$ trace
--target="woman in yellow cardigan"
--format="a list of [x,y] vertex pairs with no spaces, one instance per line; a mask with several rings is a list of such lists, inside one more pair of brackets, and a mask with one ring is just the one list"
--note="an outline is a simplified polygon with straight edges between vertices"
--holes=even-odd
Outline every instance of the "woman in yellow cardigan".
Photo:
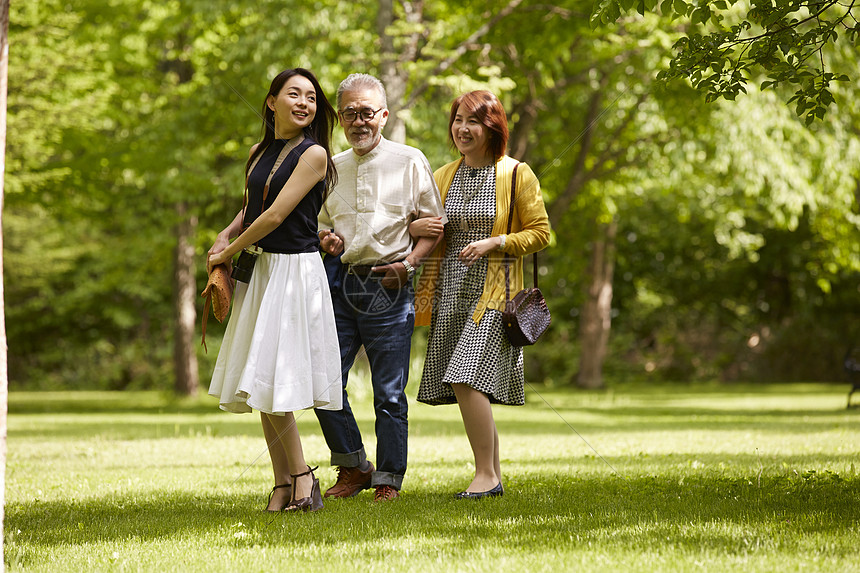
[[[476,472],[471,484],[456,497],[470,499],[503,495],[498,434],[490,404],[524,405],[523,348],[511,346],[501,325],[505,299],[504,255],[513,256],[510,275],[512,295],[523,287],[522,257],[547,247],[551,232],[537,177],[525,163],[518,165],[515,204],[510,206],[512,178],[517,161],[504,155],[508,137],[506,113],[497,97],[488,91],[473,91],[459,97],[452,103],[449,120],[449,138],[463,157],[437,170],[434,175],[444,203],[449,222],[444,227],[444,240],[425,265],[416,293],[416,324],[430,326],[426,358],[417,400],[432,405],[458,403],[475,460]],[[416,236],[437,234],[443,229],[439,222],[427,219],[414,222],[410,230]],[[510,208],[514,214],[511,233],[506,235]]]

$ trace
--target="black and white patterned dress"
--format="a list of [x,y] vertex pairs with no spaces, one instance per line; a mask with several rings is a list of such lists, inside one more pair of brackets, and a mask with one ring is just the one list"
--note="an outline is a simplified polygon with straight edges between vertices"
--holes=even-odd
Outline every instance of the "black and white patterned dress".
[[471,318],[482,295],[489,261],[485,256],[468,268],[458,260],[458,254],[469,243],[490,237],[496,216],[495,165],[474,169],[461,164],[454,177],[445,200],[445,208],[448,219],[444,232],[447,244],[435,295],[426,357],[417,400],[432,405],[457,403],[450,383],[462,383],[485,393],[493,404],[524,405],[524,383],[522,348],[511,346],[503,330],[501,312],[487,308],[478,325]]

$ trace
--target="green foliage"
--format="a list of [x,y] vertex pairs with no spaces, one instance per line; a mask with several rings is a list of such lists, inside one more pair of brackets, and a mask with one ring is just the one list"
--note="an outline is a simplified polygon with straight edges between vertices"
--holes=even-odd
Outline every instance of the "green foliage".
[[[94,240],[90,221],[79,219],[57,220],[42,206],[35,204],[6,211],[4,221],[7,237],[4,254],[5,274],[14,280],[7,288],[8,303],[6,308],[10,346],[10,382],[13,389],[28,381],[27,387],[40,389],[153,387],[170,375],[169,346],[151,344],[150,340],[169,337],[163,321],[167,314],[160,300],[170,297],[169,285],[151,285],[128,280],[136,274],[127,261],[120,267],[114,266],[118,258]],[[134,252],[133,246],[125,251],[126,255]]]
[[[717,105],[707,123],[690,124],[649,167],[650,173],[666,170],[672,175],[653,178],[643,171],[622,210],[615,298],[618,315],[612,326],[623,333],[611,356],[640,365],[640,374],[685,379],[721,377],[728,379],[759,380],[835,379],[843,376],[841,357],[860,335],[855,322],[844,318],[857,315],[857,282],[860,247],[857,242],[856,169],[851,136],[844,140],[835,121],[823,121],[818,130],[809,131],[768,93],[754,92],[742,101]],[[835,148],[845,148],[848,156],[838,157],[826,151]]]
[[[670,69],[676,42],[715,25],[740,26],[743,6],[719,2],[616,2],[619,14],[636,9],[645,15],[611,19],[613,3],[603,3],[605,21],[584,18],[594,6],[585,0],[457,3],[394,3],[395,20],[385,31],[395,51],[385,52],[377,27],[378,3],[320,0],[310,5],[289,1],[40,0],[12,3],[5,247],[7,314],[12,387],[166,388],[171,385],[173,250],[180,203],[197,222],[198,284],[203,286],[203,254],[241,205],[244,159],[259,135],[259,109],[271,77],[283,68],[300,65],[314,69],[331,98],[340,80],[353,70],[375,73],[392,61],[406,86],[401,102],[407,142],[422,149],[436,168],[455,157],[447,142],[446,120],[451,99],[463,91],[484,87],[498,93],[510,115],[512,148],[539,176],[554,227],[553,246],[541,255],[541,282],[555,316],[551,332],[527,354],[528,379],[566,385],[575,375],[579,361],[578,335],[589,249],[604,224],[614,219],[620,227],[607,378],[612,382],[639,377],[776,379],[837,377],[839,342],[858,338],[852,315],[860,266],[860,212],[857,203],[860,110],[855,85],[833,82],[828,116],[807,126],[778,104],[780,86],[764,91],[738,80],[748,95],[728,106],[723,100],[706,105],[686,82],[655,81],[655,69]],[[826,43],[828,70],[856,70],[857,52],[842,36]],[[783,358],[795,355],[807,330],[822,342],[799,372]],[[200,356],[203,379],[210,373],[223,325],[209,321],[210,355]],[[347,147],[341,133],[336,133],[336,151]],[[735,68],[725,59],[720,73]]]
[[[807,125],[817,119],[822,119],[834,101],[831,89],[834,83],[851,81],[848,74],[830,71],[829,54],[838,42],[857,48],[860,38],[860,9],[853,3],[842,3],[836,0],[800,0],[769,2],[752,2],[747,6],[734,0],[712,2],[708,0],[687,3],[682,0],[663,0],[658,11],[672,19],[680,18],[689,23],[689,29],[675,45],[676,53],[668,67],[657,75],[662,81],[686,78],[711,101],[721,97],[730,100],[747,91],[747,85],[763,75],[769,78],[761,83],[761,89],[790,85],[795,91],[787,103],[795,103],[796,115],[804,117]],[[592,25],[613,23],[634,9],[641,14],[658,10],[656,1],[630,0],[602,0],[595,3],[591,18]]]
[[111,61],[106,57],[107,45],[101,38],[75,34],[84,24],[85,15],[70,8],[69,3],[58,0],[41,0],[37,2],[16,3],[11,6],[9,35],[11,44],[9,66],[6,171],[5,192],[9,203],[37,201],[62,207],[67,198],[60,190],[65,179],[71,175],[70,163],[79,151],[80,140],[69,140],[70,132],[80,133],[82,137],[94,137],[100,130],[110,126],[109,111],[110,99],[118,90],[111,77]]
[[[321,512],[299,516],[266,514],[262,509],[273,481],[257,416],[221,413],[211,399],[178,401],[152,392],[94,393],[10,393],[5,560],[7,570],[96,571],[267,571],[276,563],[285,568],[321,569],[362,564],[369,570],[449,571],[453,562],[463,571],[503,570],[556,571],[560,564],[586,571],[750,570],[852,569],[856,552],[856,526],[860,476],[857,472],[858,411],[844,409],[845,386],[811,385],[723,388],[655,383],[648,386],[626,385],[604,394],[528,388],[526,407],[494,409],[501,440],[505,496],[484,502],[464,503],[452,497],[472,477],[472,458],[457,407],[410,407],[410,462],[401,499],[392,504],[374,504],[368,492],[346,500],[327,500]],[[316,472],[324,488],[334,482],[334,472],[325,466],[329,453],[313,415],[306,411],[298,420],[307,460],[324,465]],[[371,436],[374,416],[371,395],[352,402],[362,431]]]
[[[320,2],[318,8],[331,13],[325,25],[309,14],[302,13],[307,25],[283,9],[283,2],[155,2],[144,0],[54,2],[42,1],[12,6],[7,193],[6,289],[11,383],[42,387],[159,387],[171,383],[172,298],[174,227],[178,221],[177,204],[183,202],[205,230],[196,237],[201,254],[200,281],[205,273],[202,256],[215,234],[241,208],[242,165],[259,129],[258,110],[272,75],[291,64],[333,70],[340,75],[336,60],[309,53],[282,64],[264,54],[290,52],[349,27],[353,12]],[[281,21],[304,31],[284,41],[285,28],[270,25]],[[37,62],[57,62],[45,71]],[[337,50],[336,40],[326,44]]]

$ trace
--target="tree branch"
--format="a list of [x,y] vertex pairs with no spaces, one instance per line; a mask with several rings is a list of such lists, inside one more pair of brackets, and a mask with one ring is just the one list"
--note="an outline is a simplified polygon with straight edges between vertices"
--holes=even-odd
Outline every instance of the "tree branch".
[[471,45],[490,31],[499,21],[512,13],[523,0],[510,0],[508,4],[453,50],[450,56],[441,61],[411,93],[405,107],[409,108],[418,100],[429,87],[429,78],[437,76],[443,73],[447,70],[461,57],[469,51]]
[[584,119],[583,135],[574,165],[571,176],[563,192],[554,199],[550,213],[551,223],[555,225],[563,214],[567,212],[570,205],[582,189],[587,180],[588,175],[584,167],[589,152],[591,148],[596,121],[599,116],[600,104],[602,100],[603,90],[609,79],[608,74],[602,74],[600,87],[592,92]]
[[[750,43],[760,39],[770,37],[787,28],[796,28],[809,21],[817,19],[825,11],[834,5],[839,4],[838,0],[832,0],[820,10],[814,14],[789,26],[785,26],[774,30],[769,30],[757,36],[737,40],[725,46],[729,48],[742,43]],[[844,20],[849,13],[855,2],[856,1],[852,0],[851,4],[848,8],[845,15],[838,19],[837,22]]]
[[[406,16],[406,21],[410,23],[420,23],[423,17],[423,12],[424,2],[421,0],[416,2],[411,2],[405,1],[401,2]],[[409,37],[409,41],[406,48],[402,52],[398,61],[402,63],[405,62],[413,61],[417,58],[419,41],[424,34],[417,32],[413,32]]]
[[600,79],[600,86],[592,92],[584,120],[583,135],[579,150],[576,158],[574,162],[574,173],[584,173],[587,156],[590,151],[594,133],[596,126],[596,122],[603,97],[603,91],[609,80],[609,74],[604,73]]

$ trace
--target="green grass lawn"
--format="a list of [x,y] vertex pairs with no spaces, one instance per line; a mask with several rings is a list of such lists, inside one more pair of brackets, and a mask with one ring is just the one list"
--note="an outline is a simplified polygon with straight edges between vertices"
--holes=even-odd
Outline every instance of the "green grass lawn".
[[[453,499],[453,494],[468,485],[472,475],[471,454],[456,407],[431,407],[415,403],[411,386],[409,465],[401,500],[375,505],[370,491],[348,500],[332,500],[317,514],[273,515],[261,511],[273,480],[257,416],[221,413],[209,397],[180,402],[156,393],[10,393],[4,558],[9,571],[495,571],[860,571],[860,409],[845,410],[846,385],[763,386],[621,386],[606,392],[528,388],[525,408],[497,408],[506,496],[477,502]],[[335,479],[314,414],[306,411],[298,419],[308,458],[325,488]],[[370,454],[375,449],[370,391],[357,380],[352,399]]]

